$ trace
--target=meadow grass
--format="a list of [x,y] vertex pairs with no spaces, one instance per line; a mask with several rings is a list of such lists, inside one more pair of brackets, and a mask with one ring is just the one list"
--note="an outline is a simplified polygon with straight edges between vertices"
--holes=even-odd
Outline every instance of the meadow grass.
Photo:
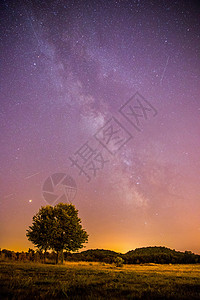
[[93,299],[188,299],[200,299],[200,265],[156,265],[152,264],[144,265],[125,265],[119,268],[105,263],[71,262],[67,262],[63,265],[48,265],[32,263],[22,263],[0,262],[0,299]]

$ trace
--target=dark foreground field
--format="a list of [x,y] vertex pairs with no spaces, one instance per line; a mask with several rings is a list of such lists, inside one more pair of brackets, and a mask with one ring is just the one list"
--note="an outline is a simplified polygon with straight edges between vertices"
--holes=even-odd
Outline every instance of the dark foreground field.
[[190,299],[200,299],[200,265],[126,265],[122,268],[118,268],[114,266],[100,263],[76,263],[70,262],[62,266],[25,263],[6,263],[0,263],[0,299],[96,299]]

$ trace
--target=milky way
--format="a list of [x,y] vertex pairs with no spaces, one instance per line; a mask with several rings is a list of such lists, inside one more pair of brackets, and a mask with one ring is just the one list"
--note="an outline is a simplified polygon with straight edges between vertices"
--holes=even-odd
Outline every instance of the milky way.
[[[1,108],[0,112],[1,136],[1,247],[13,249],[26,249],[32,245],[26,240],[25,231],[30,224],[32,217],[42,205],[48,205],[42,194],[43,184],[48,177],[56,173],[68,174],[76,181],[77,192],[73,202],[78,209],[84,225],[89,234],[88,248],[106,248],[122,251],[127,251],[141,246],[162,245],[182,250],[190,250],[200,253],[200,187],[199,183],[200,131],[200,57],[200,8],[197,1],[16,1],[5,1],[1,2],[1,70]],[[112,129],[117,132],[105,146],[105,141]],[[146,105],[142,112],[140,104]],[[81,169],[76,166],[82,162]],[[88,149],[90,157],[85,155]],[[134,109],[137,115],[134,119]]]

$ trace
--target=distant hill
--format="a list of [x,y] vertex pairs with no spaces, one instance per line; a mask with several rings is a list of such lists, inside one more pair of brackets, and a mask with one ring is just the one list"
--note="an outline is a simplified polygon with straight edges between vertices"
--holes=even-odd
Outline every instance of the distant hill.
[[182,252],[170,249],[171,248],[161,247],[144,247],[142,248],[137,248],[134,250],[127,252],[124,256],[127,264],[128,263],[200,263],[200,255],[197,255],[189,251]]
[[99,262],[112,263],[116,257],[120,257],[124,259],[124,263],[129,264],[153,263],[163,264],[164,263],[170,264],[169,263],[175,264],[180,263],[200,263],[200,255],[195,254],[190,251],[181,252],[164,247],[153,247],[149,247],[137,248],[128,252],[124,254],[113,251],[101,249],[95,249],[83,251],[79,253],[65,253],[65,260],[82,261],[95,261]]
[[66,253],[65,251],[65,258],[66,260],[81,261],[94,261],[99,262],[112,263],[115,257],[121,256],[122,258],[122,254],[114,251],[101,249],[92,249],[90,250],[83,251],[79,253]]

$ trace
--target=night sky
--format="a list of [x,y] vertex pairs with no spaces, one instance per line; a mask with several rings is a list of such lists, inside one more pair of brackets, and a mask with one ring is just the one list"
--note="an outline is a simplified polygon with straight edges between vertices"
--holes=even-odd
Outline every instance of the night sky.
[[200,253],[200,100],[200,1],[119,1],[69,1],[65,0],[49,1],[3,1],[1,3],[0,21],[1,25],[0,42],[0,137],[1,141],[0,160],[1,171],[0,180],[0,247],[12,250],[26,250],[33,245],[25,237],[26,230],[31,223],[33,215],[43,206],[50,204],[43,194],[45,181],[52,183],[52,178],[59,180],[59,172],[67,176],[67,188],[60,183],[47,187],[56,189],[50,193],[57,195],[67,194],[74,181],[78,191],[73,197],[66,199],[66,203],[72,202],[79,211],[83,226],[89,234],[87,248],[101,248],[125,252],[137,247],[152,246],[165,246],[182,251],[189,250]]

